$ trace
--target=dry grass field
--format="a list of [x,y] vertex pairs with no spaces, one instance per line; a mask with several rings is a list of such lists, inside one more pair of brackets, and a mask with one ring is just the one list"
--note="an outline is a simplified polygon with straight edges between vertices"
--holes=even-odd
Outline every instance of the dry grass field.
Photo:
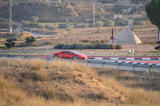
[[[47,41],[48,42],[52,42],[54,44],[68,42],[76,42],[82,40],[104,40],[109,41],[111,37],[111,31],[112,27],[101,27],[97,28],[76,28],[71,30],[69,34],[66,30],[60,30],[54,31],[58,34],[54,36],[50,36],[50,38],[42,39],[36,42],[39,44],[42,44]],[[138,37],[140,38],[143,44],[151,44],[156,41],[157,34],[157,30],[155,26],[154,26],[149,23],[149,24],[144,25],[140,26],[135,26],[133,29]],[[123,30],[124,27],[121,27],[117,26],[115,27],[114,28],[114,37],[119,31]]]
[[[146,44],[144,45],[125,45],[121,46],[125,48],[119,50],[115,50],[101,49],[102,50],[98,49],[79,49],[75,50],[77,51],[84,54],[88,56],[130,56],[132,55],[128,52],[130,48],[135,49],[135,54],[133,55],[138,56],[159,56],[159,51],[155,51],[154,48],[154,47],[155,46]],[[22,55],[20,54],[25,55],[53,55],[51,54],[59,51],[63,51],[59,49],[53,49],[53,46],[42,46],[40,47],[23,47],[8,49],[0,49],[0,54],[9,54]]]
[[58,61],[60,60],[55,61],[47,62],[43,60],[8,60],[0,59],[0,105],[3,106],[56,106],[54,105],[61,106],[159,106],[160,104],[159,97],[160,99],[160,91],[159,93],[160,88],[159,84],[160,78],[158,74],[152,73],[151,74],[147,73],[135,73],[123,70],[103,69],[94,69],[83,64],[74,62]]
[[[11,49],[1,49],[0,47],[0,53],[3,54],[33,54],[50,55],[54,52],[59,51],[61,50],[57,50],[53,49],[53,46],[56,44],[70,42],[77,42],[81,40],[93,40],[91,41],[98,40],[103,40],[107,41],[110,39],[111,35],[111,27],[103,27],[101,28],[75,28],[70,31],[70,33],[67,31],[63,29],[57,29],[53,31],[54,33],[55,31],[56,35],[45,37],[38,38],[36,42],[34,42],[32,46],[36,46],[34,47],[19,47]],[[156,41],[157,31],[156,27],[152,25],[149,23],[146,24],[142,26],[136,26],[133,28],[137,36],[140,38],[143,43],[143,44],[138,45],[136,44],[132,44],[122,45],[122,49],[118,50],[77,50],[89,56],[128,56],[131,54],[128,54],[129,49],[135,49],[136,53],[135,55],[138,56],[158,56],[159,54],[159,52],[154,49],[157,44],[155,44]],[[125,27],[116,27],[118,26],[114,27],[114,35],[116,35],[119,31],[123,29]],[[0,38],[0,46],[3,46],[4,42],[5,44],[5,40],[4,38]],[[24,42],[23,40],[19,40],[15,42],[17,43],[17,45]],[[0,33],[0,37],[3,35],[1,31]],[[52,45],[44,45],[47,44],[47,43]]]

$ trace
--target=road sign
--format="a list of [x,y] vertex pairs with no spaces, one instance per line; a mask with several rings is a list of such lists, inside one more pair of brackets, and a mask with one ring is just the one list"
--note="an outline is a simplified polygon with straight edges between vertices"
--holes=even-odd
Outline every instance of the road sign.
[[133,59],[134,57],[135,50],[134,49],[130,49],[129,52],[132,56]]

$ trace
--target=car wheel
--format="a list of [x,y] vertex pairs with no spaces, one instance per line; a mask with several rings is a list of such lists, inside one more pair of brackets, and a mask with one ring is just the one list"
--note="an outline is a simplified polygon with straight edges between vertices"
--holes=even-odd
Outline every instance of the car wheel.
[[73,60],[77,60],[78,58],[78,56],[74,56],[73,59]]
[[58,55],[54,55],[53,57],[54,59],[58,59],[60,57]]

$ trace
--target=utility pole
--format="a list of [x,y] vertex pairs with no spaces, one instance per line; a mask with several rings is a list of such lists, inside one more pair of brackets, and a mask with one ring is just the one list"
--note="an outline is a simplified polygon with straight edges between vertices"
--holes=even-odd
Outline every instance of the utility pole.
[[94,0],[93,1],[93,25],[95,28],[95,12],[96,14],[95,9],[95,4]]
[[112,35],[111,36],[112,43],[113,45],[114,35],[114,30],[112,26],[112,32],[111,30]]
[[9,29],[10,33],[14,32],[12,30],[12,2],[13,1],[9,0]]

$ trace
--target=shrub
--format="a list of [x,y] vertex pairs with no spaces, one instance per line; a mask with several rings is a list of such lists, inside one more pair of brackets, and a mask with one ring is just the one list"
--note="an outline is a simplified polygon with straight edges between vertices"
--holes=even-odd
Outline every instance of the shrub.
[[28,21],[22,20],[22,24],[25,26],[29,26],[30,22],[31,21]]
[[115,24],[116,23],[112,20],[110,20],[106,19],[104,22],[104,26],[114,26]]
[[39,17],[33,16],[32,15],[31,20],[32,22],[36,22],[35,23],[39,21]]
[[46,24],[45,27],[46,28],[50,30],[54,30],[57,29],[58,26],[55,24]]
[[96,23],[96,27],[103,27],[104,24],[103,21],[97,21]]
[[5,45],[8,49],[9,48],[15,47],[15,42],[6,42]]
[[116,45],[116,49],[122,49],[122,46],[118,44]]
[[56,49],[62,49],[64,44],[58,44],[53,47]]
[[53,47],[56,49],[121,49],[122,48],[121,45],[110,44],[97,42],[94,42],[90,43],[86,43],[88,44],[84,43],[80,43],[66,44],[58,44]]
[[160,41],[157,41],[157,44],[160,44]]
[[71,23],[66,23],[66,28],[64,29],[69,30],[70,30],[74,28],[74,25]]
[[90,41],[88,40],[82,40],[79,42],[87,43]]
[[155,47],[156,50],[160,50],[160,45],[159,45]]
[[53,45],[52,42],[46,42],[42,45]]
[[16,47],[15,46],[16,43],[14,41],[18,40],[15,38],[9,38],[7,39],[6,40],[5,46],[8,48]]
[[127,25],[127,21],[123,20],[117,20],[116,22],[115,20],[115,25],[120,26],[126,26]]
[[72,44],[64,44],[62,48],[63,49],[73,49]]
[[36,38],[32,36],[28,37],[25,38],[27,44],[28,43],[32,43],[36,41]]
[[79,24],[75,24],[75,28],[85,28],[89,27],[89,24],[85,23],[81,23]]

